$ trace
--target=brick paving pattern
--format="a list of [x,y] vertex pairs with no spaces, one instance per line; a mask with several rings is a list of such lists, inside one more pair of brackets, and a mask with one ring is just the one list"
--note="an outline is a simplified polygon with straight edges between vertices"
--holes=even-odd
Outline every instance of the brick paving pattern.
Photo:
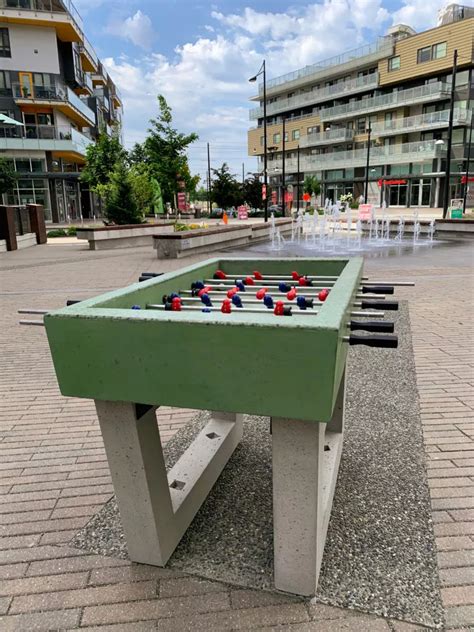
[[[93,402],[62,397],[58,390],[43,328],[19,328],[16,310],[21,307],[60,307],[67,298],[83,298],[136,281],[141,271],[179,268],[183,262],[158,263],[148,248],[94,254],[77,245],[50,245],[0,255],[0,335],[2,366],[0,374],[0,627],[1,631],[75,629],[106,631],[264,630],[283,629],[298,632],[377,631],[408,632],[425,628],[319,604],[307,604],[293,597],[231,587],[160,568],[134,565],[122,560],[91,555],[67,546],[69,540],[112,495],[112,487]],[[388,264],[376,259],[366,262],[366,272],[380,278],[414,278],[417,290],[401,290],[396,294],[409,299],[419,389],[443,599],[449,629],[468,630],[474,626],[474,386],[472,323],[473,304],[472,261],[431,263],[411,257],[411,270],[394,259]],[[167,440],[190,419],[194,412],[161,407],[157,412],[161,435]],[[189,257],[184,264],[199,260]]]

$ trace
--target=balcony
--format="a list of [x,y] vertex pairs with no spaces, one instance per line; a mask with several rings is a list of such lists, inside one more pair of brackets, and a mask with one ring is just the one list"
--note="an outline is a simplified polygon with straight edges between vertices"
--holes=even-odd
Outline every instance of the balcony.
[[[332,98],[345,96],[366,90],[377,86],[379,78],[378,73],[374,73],[369,75],[338,83],[318,90],[306,92],[287,99],[280,99],[271,103],[267,103],[267,116],[280,112],[319,103]],[[263,117],[263,106],[250,110],[249,115],[250,120],[254,120]]]
[[94,86],[107,86],[109,81],[109,77],[107,72],[100,61],[99,61],[97,70],[92,76]]
[[337,129],[333,129],[320,133],[311,133],[301,137],[300,142],[300,147],[306,147],[323,145],[327,145],[340,142],[352,142],[354,137],[354,129],[339,128]]
[[94,92],[94,88],[90,74],[82,73],[80,77],[75,77],[78,84],[74,90],[77,95],[93,96]]
[[346,119],[359,115],[387,109],[393,109],[403,105],[409,105],[445,99],[449,97],[450,89],[448,85],[442,82],[433,83],[414,88],[394,92],[337,106],[320,110],[319,114],[322,121],[330,121],[338,119]]
[[97,55],[94,49],[86,37],[84,35],[84,40],[79,46],[79,50],[81,58],[82,67],[85,72],[97,72],[99,64],[99,60]]
[[121,94],[119,90],[115,84],[112,84],[112,86],[110,86],[111,90],[111,96],[113,103],[116,108],[120,108],[123,104],[123,100]]
[[[416,162],[423,162],[441,157],[446,151],[446,145],[437,145],[435,141],[420,141],[410,143],[370,147],[370,166]],[[338,168],[349,168],[365,166],[367,159],[367,148],[355,150],[334,152],[311,156],[303,156],[300,160],[300,170],[305,172],[316,171]],[[287,172],[296,172],[297,168],[296,159],[285,160],[285,167]],[[269,170],[276,167],[281,169],[282,165],[281,161],[270,161]]]
[[[389,38],[380,38],[377,42],[360,47],[305,67],[290,73],[276,77],[267,81],[267,94],[272,93],[281,92],[281,86],[285,84],[285,89],[290,89],[330,76],[345,74],[357,68],[374,64],[381,59],[391,55],[393,52],[393,41]],[[263,85],[259,84],[259,95],[263,95]]]
[[[411,117],[395,119],[381,123],[375,123],[371,124],[372,132],[373,136],[383,137],[442,128],[448,127],[450,110],[445,110]],[[455,109],[453,115],[453,122],[454,126],[469,125],[471,117],[471,111],[464,109]]]
[[57,36],[61,41],[74,42],[80,42],[83,38],[83,21],[73,4],[70,0],[0,0],[0,21],[9,23],[26,24],[34,26],[52,27],[56,29]]
[[35,106],[40,108],[46,105],[58,109],[80,126],[94,126],[96,121],[95,113],[67,86],[61,82],[57,82],[49,86],[44,86],[32,85],[28,87],[17,83],[12,85],[13,98],[18,105]]
[[69,126],[37,125],[27,125],[22,127],[0,126],[0,150],[52,151],[56,157],[67,157],[83,161],[87,148],[93,141],[89,138],[75,129]]

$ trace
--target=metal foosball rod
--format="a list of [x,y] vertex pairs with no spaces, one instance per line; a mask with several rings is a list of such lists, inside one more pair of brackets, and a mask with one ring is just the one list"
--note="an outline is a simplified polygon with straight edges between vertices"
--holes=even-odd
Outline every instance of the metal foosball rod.
[[[206,313],[221,312],[221,307],[215,306],[191,306],[181,305],[181,309],[173,310],[162,304],[147,304],[146,309],[152,309],[175,312],[194,311]],[[245,313],[274,314],[273,310],[265,308],[237,308],[233,306],[232,311],[226,313]],[[383,318],[386,314],[383,312],[378,312],[352,311],[349,316],[354,317]],[[317,315],[320,310],[306,310],[292,311],[290,306],[284,306],[288,309],[282,315],[286,316],[295,315]]]
[[[220,289],[214,288],[204,293],[212,297],[223,297],[227,295],[227,289]],[[359,293],[354,296],[358,300],[374,299],[375,300],[384,300],[384,297],[378,293],[372,293],[377,296],[367,296],[363,293]],[[288,292],[279,290],[278,288],[263,288],[263,287],[256,290],[270,290],[264,294],[270,294],[273,292],[279,295],[287,296]],[[253,300],[256,298],[256,293],[254,294],[249,290],[247,291],[238,293],[242,299]],[[306,292],[306,287],[301,294],[295,294],[295,297],[309,295],[309,298],[316,298],[323,290],[312,292]],[[200,297],[195,292],[187,290],[179,290],[178,294],[184,297]],[[321,300],[314,300],[315,303],[321,304],[325,301]]]
[[[335,282],[340,278],[340,275],[336,276],[326,275],[307,275],[294,272],[290,275],[264,275],[255,270],[251,275],[243,273],[237,273],[229,275],[219,270],[214,274],[213,282],[220,280],[240,278],[246,278],[250,277],[254,280],[268,281],[291,280],[298,282],[301,277],[310,281]],[[411,281],[375,281],[369,280],[369,277],[361,277],[361,281],[363,281],[365,285],[380,285],[401,286],[414,287],[415,283]]]
[[[248,283],[248,278],[241,279],[237,278],[235,279],[226,279],[222,280],[204,279],[203,283],[214,288],[229,288],[240,285],[250,289],[261,289],[267,287],[277,288],[285,286],[287,289],[282,291],[288,291],[294,287],[302,291],[319,291],[323,289],[333,289],[330,283],[318,285],[301,285],[284,281],[269,281],[267,282],[259,281]],[[368,285],[364,284],[358,287],[363,293],[394,294],[394,285]]]
[[[209,293],[207,299],[203,297],[201,298],[191,296],[191,292],[180,292],[184,302],[201,304],[204,308],[206,306],[213,307],[212,301],[222,299],[222,293]],[[386,308],[390,311],[396,310],[397,303],[390,301],[379,301],[373,302],[365,300],[356,300],[351,303],[353,307],[380,309]],[[311,309],[316,306],[321,307],[325,302],[317,300],[300,295],[296,300],[291,301],[286,298],[276,300],[282,300],[286,304],[300,307],[300,309]],[[243,305],[260,305],[265,304],[270,310],[274,302],[272,298],[269,306],[264,300],[258,299],[254,297],[250,297],[240,294],[238,297]],[[235,307],[241,307],[238,302],[231,298]],[[300,304],[299,299],[304,299],[303,308]],[[271,297],[268,293],[267,297]]]

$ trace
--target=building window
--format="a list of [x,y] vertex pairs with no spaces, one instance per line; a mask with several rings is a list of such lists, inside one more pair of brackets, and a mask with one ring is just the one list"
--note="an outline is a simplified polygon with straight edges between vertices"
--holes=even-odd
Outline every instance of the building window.
[[260,146],[263,146],[264,142],[264,136],[261,136],[260,139]]
[[289,137],[288,132],[285,132],[284,139],[286,143],[289,139]]
[[279,144],[281,140],[281,136],[280,133],[277,133],[273,134],[273,143],[275,144]]
[[366,119],[364,118],[362,118],[357,120],[357,124],[356,131],[357,133],[361,134],[366,132]]
[[11,95],[11,88],[10,75],[8,71],[0,71],[0,96],[6,96]]
[[299,140],[300,138],[300,130],[298,129],[292,131],[292,140]]
[[10,46],[9,33],[8,28],[0,28],[0,57],[11,57],[11,51]]
[[400,56],[395,56],[388,59],[388,72],[394,71],[400,69]]
[[393,116],[393,112],[386,112],[384,116],[384,125],[385,129],[391,129],[394,127]]
[[446,41],[441,43],[438,43],[431,46],[425,47],[418,49],[417,54],[417,63],[423,63],[429,61],[446,57],[447,53],[447,45]]
[[432,58],[434,59],[438,59],[446,57],[447,53],[447,42],[442,42],[444,43],[440,43],[433,45],[432,50]]
[[312,134],[319,133],[320,129],[320,126],[312,126],[307,128],[307,134]]

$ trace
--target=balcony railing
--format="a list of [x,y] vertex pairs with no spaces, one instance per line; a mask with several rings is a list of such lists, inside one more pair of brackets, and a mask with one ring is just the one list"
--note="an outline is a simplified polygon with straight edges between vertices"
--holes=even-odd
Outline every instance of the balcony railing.
[[81,49],[82,47],[85,51],[91,58],[97,67],[99,63],[99,59],[93,47],[89,41],[85,36],[82,44],[81,45]]
[[[384,122],[371,124],[372,134],[379,137],[416,132],[423,130],[447,127],[449,123],[450,110],[443,110],[441,111],[410,117],[394,119]],[[471,117],[471,111],[464,109],[456,108],[453,113],[453,125],[465,125],[469,124]]]
[[[353,94],[377,86],[379,79],[378,73],[372,73],[372,74],[339,83],[316,90],[302,93],[286,99],[280,99],[271,103],[267,103],[267,116],[283,111],[300,107],[306,107],[309,105],[318,103],[331,98]],[[254,120],[263,117],[263,106],[250,110],[249,115],[250,120]]]
[[[271,88],[316,74],[329,68],[334,66],[343,65],[364,57],[377,55],[384,56],[388,55],[393,49],[393,42],[388,38],[383,38],[376,42],[346,52],[340,55],[335,56],[297,70],[274,78],[267,81],[267,90]],[[259,93],[263,93],[263,85],[259,85]]]
[[333,129],[320,133],[311,133],[301,137],[300,142],[301,147],[315,146],[320,145],[326,145],[339,142],[351,142],[354,137],[354,129],[340,128],[338,129]]
[[0,126],[0,149],[22,149],[31,150],[35,149],[47,151],[74,151],[81,154],[85,154],[87,146],[94,141],[71,126],[35,125],[26,125],[24,126]]
[[395,108],[401,105],[411,104],[435,100],[449,97],[449,89],[448,85],[442,82],[433,83],[405,90],[398,91],[383,95],[351,102],[333,107],[320,110],[320,117],[322,121],[327,121],[338,119],[350,118],[355,115],[372,112],[382,109]]
[[[446,145],[437,145],[435,141],[421,141],[409,143],[371,147],[370,154],[370,166],[387,164],[416,162],[422,162],[439,157],[446,151]],[[335,168],[349,168],[366,165],[367,157],[367,148],[355,150],[334,152],[311,156],[303,156],[300,160],[300,171],[320,171]],[[296,159],[289,159],[285,161],[286,172],[296,171],[297,167]],[[269,170],[276,167],[281,169],[283,161],[269,161]]]
[[0,0],[0,9],[14,9],[38,12],[46,12],[51,14],[56,13],[68,13],[80,31],[84,30],[83,21],[80,15],[71,0]]
[[96,118],[94,113],[67,85],[57,82],[48,86],[43,86],[35,85],[25,86],[18,83],[12,84],[13,97],[16,99],[41,100],[63,102],[67,102],[77,110],[93,125],[95,125]]

